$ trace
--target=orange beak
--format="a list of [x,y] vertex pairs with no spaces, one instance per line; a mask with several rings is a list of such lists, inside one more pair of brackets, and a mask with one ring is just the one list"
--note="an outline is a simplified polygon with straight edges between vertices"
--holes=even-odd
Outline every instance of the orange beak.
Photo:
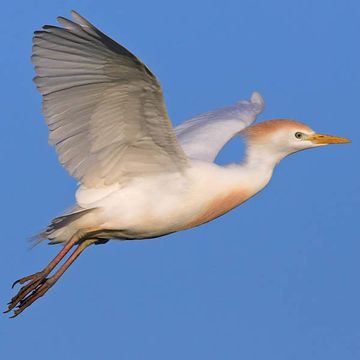
[[315,133],[315,134],[308,136],[306,140],[308,140],[314,143],[315,144],[335,144],[350,143],[351,141],[350,139],[346,138],[329,135]]

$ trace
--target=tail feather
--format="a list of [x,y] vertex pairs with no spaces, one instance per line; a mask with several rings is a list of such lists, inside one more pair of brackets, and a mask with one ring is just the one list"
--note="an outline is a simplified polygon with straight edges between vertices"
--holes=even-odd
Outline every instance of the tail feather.
[[96,208],[84,209],[76,205],[75,205],[60,216],[53,219],[46,229],[45,229],[31,238],[32,246],[36,246],[41,242],[46,239],[50,240],[49,244],[55,244],[60,243],[66,241],[66,239],[71,237],[72,233],[75,231],[71,228],[71,224],[78,220],[95,209]]

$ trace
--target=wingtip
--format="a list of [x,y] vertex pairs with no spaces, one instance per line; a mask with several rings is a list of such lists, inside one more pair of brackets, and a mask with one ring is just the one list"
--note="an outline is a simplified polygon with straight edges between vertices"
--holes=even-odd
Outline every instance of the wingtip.
[[80,16],[78,12],[77,11],[72,9],[70,12],[71,16],[74,16],[72,17],[76,16]]
[[251,102],[255,104],[262,105],[263,107],[264,103],[264,100],[262,96],[259,92],[255,91],[254,91],[251,96]]
[[253,104],[258,106],[259,110],[258,114],[259,113],[262,112],[264,108],[265,104],[264,100],[262,96],[259,92],[255,91],[252,94],[250,99]]
[[81,26],[92,27],[92,24],[86,19],[82,16],[76,11],[75,10],[71,10],[70,13],[75,22],[81,25]]
[[76,21],[78,21],[80,19],[82,20],[83,18],[77,11],[73,10],[71,10],[70,13],[71,17]]

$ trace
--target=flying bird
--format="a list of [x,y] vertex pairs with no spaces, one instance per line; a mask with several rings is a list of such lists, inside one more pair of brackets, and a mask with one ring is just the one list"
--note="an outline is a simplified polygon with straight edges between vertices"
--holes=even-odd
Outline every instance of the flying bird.
[[[60,162],[79,183],[76,193],[76,205],[53,221],[39,236],[53,244],[63,244],[61,251],[43,270],[20,279],[13,283],[23,285],[9,303],[6,312],[13,311],[14,318],[49,290],[83,251],[92,244],[102,244],[112,239],[128,240],[153,238],[195,227],[213,220],[250,199],[267,185],[277,164],[285,157],[296,152],[329,144],[348,143],[349,139],[317,133],[303,123],[288,119],[274,119],[252,125],[264,107],[263,97],[255,91],[249,101],[240,101],[234,105],[200,114],[173,129],[167,113],[160,84],[155,76],[145,64],[125,48],[110,38],[73,10],[73,21],[59,16],[61,27],[45,25],[41,30],[34,32],[32,58],[36,73],[35,82],[42,97],[43,113],[49,128],[49,142],[55,146]],[[235,136],[243,136],[247,145],[245,157],[241,163],[220,166],[213,162],[225,144]]]

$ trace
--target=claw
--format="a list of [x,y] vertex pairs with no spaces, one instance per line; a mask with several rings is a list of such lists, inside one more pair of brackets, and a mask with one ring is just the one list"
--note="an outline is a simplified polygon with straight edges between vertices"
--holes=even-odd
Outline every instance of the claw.
[[20,279],[18,280],[16,280],[11,286],[12,290],[18,282],[19,283],[20,283]]
[[[41,271],[17,280],[11,285],[13,287],[18,284],[22,284],[29,282],[20,288],[18,292],[11,300],[8,304],[8,309],[3,312],[7,313],[13,309],[14,313],[11,318],[15,317],[39,298],[45,294],[56,282],[83,251],[88,246],[97,242],[97,238],[89,238],[79,243],[77,247],[64,263],[58,269],[53,276],[49,277],[48,276],[69,252],[85,235],[88,235],[92,233],[85,234],[80,230],[73,235],[69,241],[65,244],[63,248],[53,260]],[[93,234],[97,233],[94,229]]]
[[3,313],[6,313],[10,311],[16,307],[18,303],[22,303],[20,302],[27,297],[32,291],[36,291],[36,290],[40,285],[46,281],[46,276],[47,276],[46,272],[40,272],[36,273],[20,279],[15,282],[15,283],[19,283],[21,284],[27,281],[31,281],[30,283],[22,287],[19,291],[16,296],[12,298],[8,305],[8,309]]
[[[54,283],[50,277],[49,279],[45,279],[45,281],[42,281],[40,285],[34,290],[33,290],[31,294],[26,297],[24,297],[18,302],[17,309],[14,310],[14,314],[9,318],[14,318],[17,316],[34,302],[39,298],[43,296],[52,286]],[[12,310],[10,309],[5,312]],[[12,309],[15,307],[14,305]]]
[[40,277],[44,275],[44,271],[40,271],[40,272],[35,273],[28,276],[26,276],[17,280],[13,283],[11,287],[14,288],[16,284],[23,284],[28,281],[32,280],[37,277]]

